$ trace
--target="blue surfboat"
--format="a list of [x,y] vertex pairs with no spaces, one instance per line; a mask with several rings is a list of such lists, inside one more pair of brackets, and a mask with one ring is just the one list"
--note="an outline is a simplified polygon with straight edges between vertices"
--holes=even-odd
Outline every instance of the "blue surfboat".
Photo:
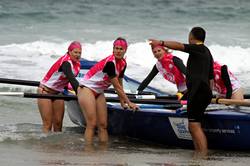
[[[114,135],[125,136],[142,140],[175,147],[186,148],[193,148],[192,139],[188,129],[188,121],[185,107],[175,108],[167,108],[168,104],[164,105],[160,104],[146,104],[148,103],[138,104],[140,107],[140,111],[124,110],[119,103],[112,102],[108,102],[108,131],[110,135]],[[235,150],[250,150],[250,111],[249,107],[245,107],[227,106],[219,104],[210,104],[205,113],[205,118],[202,124],[208,140],[208,146],[212,149]],[[72,100],[66,102],[68,114],[72,122],[83,127],[85,126],[85,121],[77,101]],[[140,83],[135,80],[125,76],[123,81],[125,90],[129,90],[130,93],[135,92]],[[93,61],[81,60],[81,71],[78,77],[79,78],[83,76],[89,68],[96,63]],[[145,90],[158,95],[170,95],[152,87],[149,87]]]

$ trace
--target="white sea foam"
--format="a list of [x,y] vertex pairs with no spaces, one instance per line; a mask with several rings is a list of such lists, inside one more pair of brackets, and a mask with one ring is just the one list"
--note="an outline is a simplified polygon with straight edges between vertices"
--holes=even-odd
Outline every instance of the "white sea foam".
[[0,142],[2,142],[8,139],[9,140],[22,140],[25,138],[22,135],[15,133],[17,130],[17,126],[13,125],[5,126],[1,125],[0,128],[1,128],[0,137]]
[[[56,43],[43,41],[36,41],[30,43],[16,44],[4,45],[0,46],[0,65],[1,69],[0,73],[0,77],[35,80],[41,80],[44,75],[53,63],[66,52],[69,42]],[[146,41],[135,43],[130,43],[126,55],[128,65],[126,73],[127,75],[140,81],[144,79],[150,71],[156,62],[156,60],[153,55],[150,47]],[[250,48],[243,48],[239,46],[232,46],[210,45],[209,47],[214,58],[216,60],[223,64],[227,64],[230,70],[234,73],[239,76],[242,74],[250,72],[250,65],[248,64],[250,60]],[[94,60],[98,61],[112,53],[112,41],[98,41],[94,43],[83,43],[83,50],[82,57],[90,60]],[[159,88],[170,87],[170,89],[175,89],[175,86],[162,80],[161,76],[157,76],[151,84]],[[179,57],[186,63],[188,56],[188,54],[177,51],[173,51],[173,54]]]

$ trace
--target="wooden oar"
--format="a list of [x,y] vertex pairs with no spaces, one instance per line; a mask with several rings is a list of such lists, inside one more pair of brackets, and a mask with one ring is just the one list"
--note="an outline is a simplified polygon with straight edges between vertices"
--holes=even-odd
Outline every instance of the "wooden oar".
[[216,104],[220,104],[231,105],[246,106],[250,106],[250,101],[244,100],[229,99],[223,99],[217,98],[213,98],[211,101],[211,103]]

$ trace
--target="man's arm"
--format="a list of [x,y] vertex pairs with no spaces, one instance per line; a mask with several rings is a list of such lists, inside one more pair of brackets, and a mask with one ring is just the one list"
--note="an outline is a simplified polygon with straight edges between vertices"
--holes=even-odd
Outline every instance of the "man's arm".
[[153,45],[159,45],[167,47],[174,50],[184,51],[185,47],[183,46],[185,45],[179,42],[171,41],[166,41],[151,39],[149,39],[150,44]]
[[213,68],[214,62],[212,56],[211,57],[210,62],[209,75],[210,85],[210,89],[213,90],[214,84],[214,66]]
[[211,91],[213,91],[214,83],[214,79],[210,79],[209,82]]

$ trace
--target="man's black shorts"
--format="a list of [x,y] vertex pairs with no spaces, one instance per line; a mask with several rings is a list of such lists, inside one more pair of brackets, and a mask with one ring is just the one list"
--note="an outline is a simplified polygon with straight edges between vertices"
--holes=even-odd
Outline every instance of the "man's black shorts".
[[188,99],[187,109],[189,122],[201,122],[203,119],[204,113],[207,107],[210,103],[212,98],[212,93],[209,86],[205,84],[201,83],[197,91],[189,98]]

